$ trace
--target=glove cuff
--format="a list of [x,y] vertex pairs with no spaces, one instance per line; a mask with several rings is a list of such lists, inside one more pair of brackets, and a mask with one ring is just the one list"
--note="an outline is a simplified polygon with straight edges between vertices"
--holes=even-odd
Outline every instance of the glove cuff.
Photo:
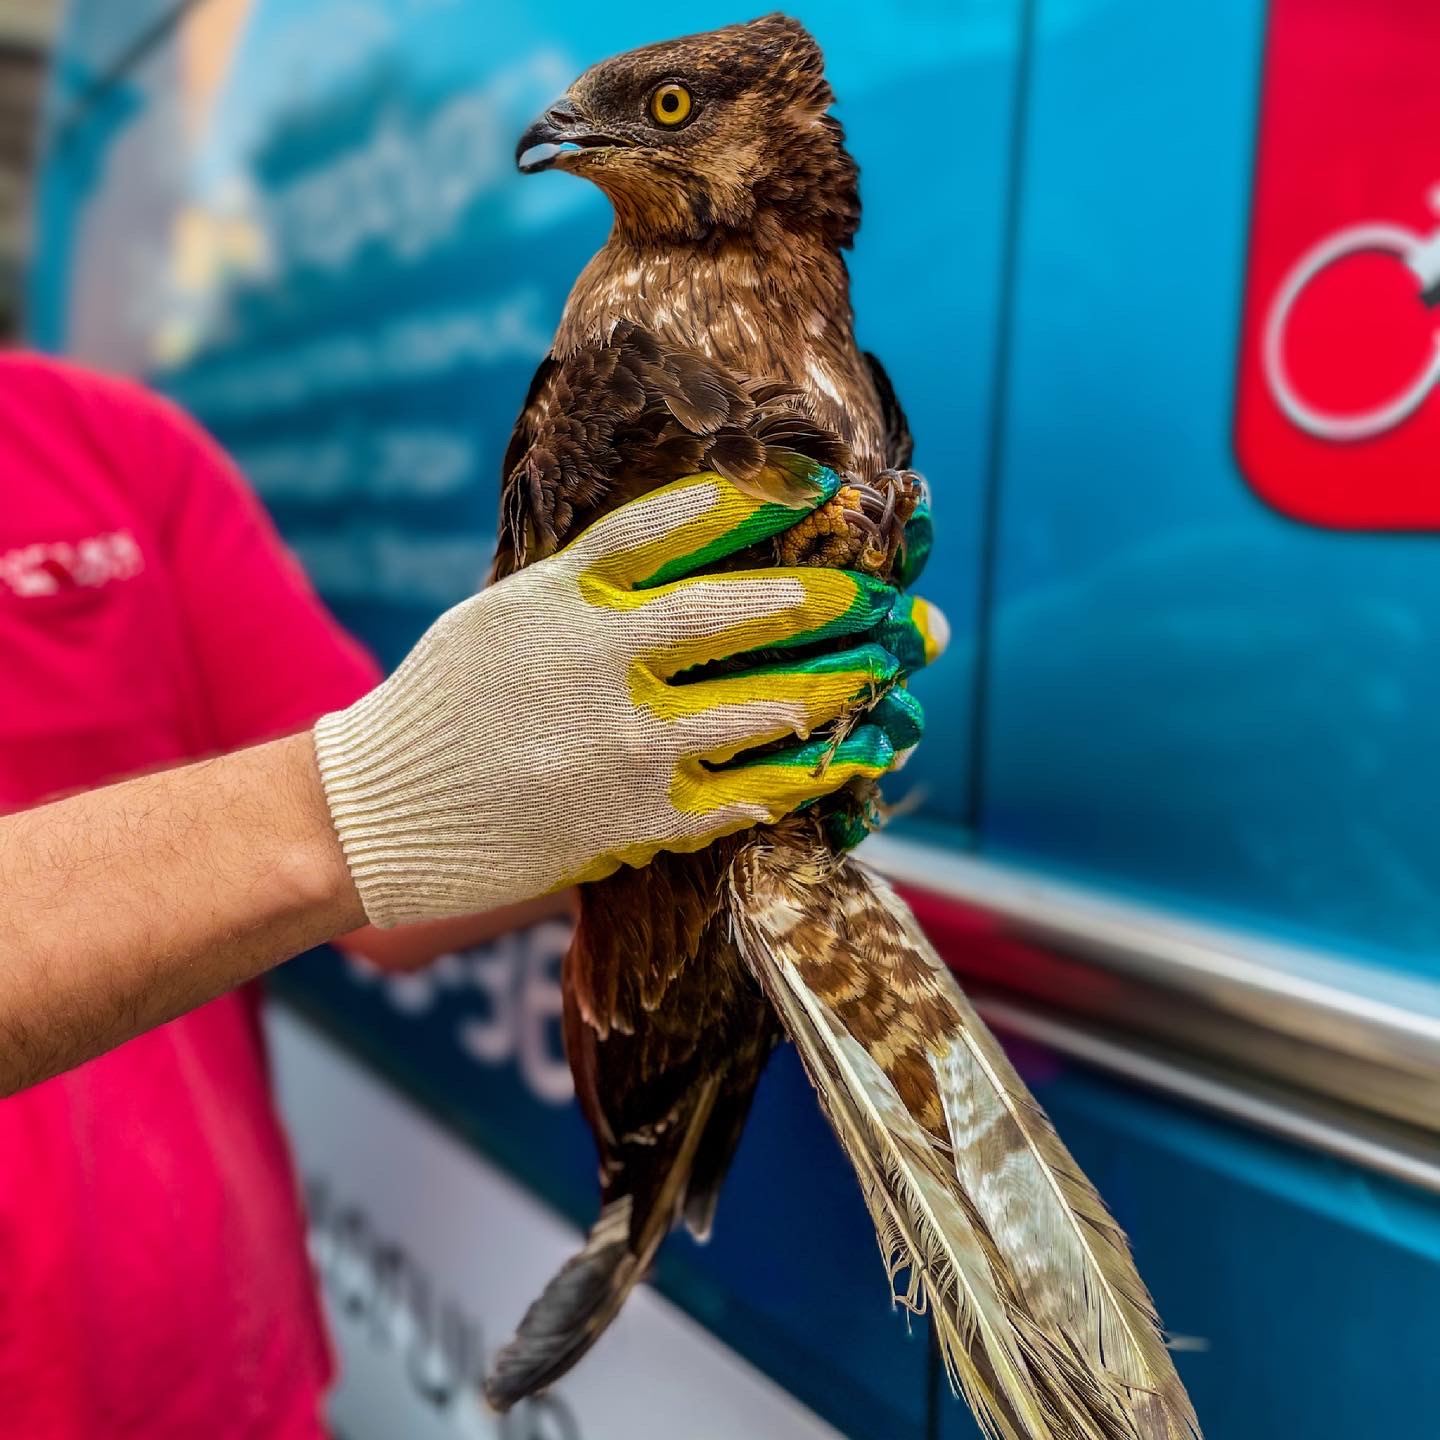
[[453,828],[445,812],[470,798],[436,793],[436,764],[432,739],[413,706],[395,702],[391,682],[342,711],[323,716],[312,731],[319,772],[334,827],[369,922],[381,928],[452,915],[478,907],[469,902],[478,888],[480,864],[473,848],[449,860]]

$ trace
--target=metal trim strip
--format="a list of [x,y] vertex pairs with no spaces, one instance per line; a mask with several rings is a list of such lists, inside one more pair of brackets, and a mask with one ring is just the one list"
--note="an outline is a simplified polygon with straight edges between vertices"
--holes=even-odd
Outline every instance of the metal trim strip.
[[[1429,1172],[1402,1140],[1440,1134],[1440,983],[1366,967],[1327,952],[1280,944],[1008,865],[889,836],[868,839],[860,857],[908,889],[951,902],[961,922],[946,957],[966,979],[1003,993],[1019,1014],[1048,1014],[1070,1034],[1106,1034],[1103,1046],[1083,1042],[1091,1062],[1192,1100],[1384,1171],[1428,1184]],[[1311,1112],[1316,1103],[1350,1118],[1316,1122]],[[1259,1101],[1233,1098],[1277,1083],[1284,1088]],[[993,922],[994,938],[970,933],[976,915]],[[1181,1083],[1170,1072],[1194,1073],[1195,1062],[1212,1078]],[[1373,1148],[1355,1137],[1366,1123],[1379,1126]]]
[[1156,1054],[1020,1004],[988,996],[974,996],[977,1009],[994,1029],[1030,1040],[1096,1068],[1136,1082],[1149,1089],[1240,1122],[1302,1146],[1440,1194],[1440,1150],[1397,1127],[1383,1129],[1368,1117],[1351,1117],[1340,1111],[1203,1071],[1172,1058]]

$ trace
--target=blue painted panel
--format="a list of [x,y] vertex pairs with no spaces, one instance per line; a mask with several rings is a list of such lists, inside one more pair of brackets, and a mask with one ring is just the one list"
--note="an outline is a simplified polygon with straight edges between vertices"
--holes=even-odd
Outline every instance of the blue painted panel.
[[1144,0],[1041,0],[1033,73],[997,562],[983,825],[992,851],[1403,966],[1434,972],[1440,929],[1440,774],[1429,755],[1440,692],[1440,550],[1432,538],[1373,538],[1307,531],[1267,510],[1243,484],[1230,441],[1264,12],[1261,0],[1156,5]]
[[[1433,791],[1421,719],[1435,709],[1430,543],[1320,537],[1279,521],[1248,497],[1229,457],[1228,434],[1261,19],[1258,2],[1153,7],[1134,0],[1041,0],[1000,520],[985,820],[995,850],[1418,964],[1434,938]],[[503,438],[576,268],[604,236],[604,202],[564,176],[519,181],[507,161],[517,129],[587,60],[655,36],[653,15],[630,3],[587,16],[562,6],[346,3],[365,22],[337,32],[326,0],[258,0],[222,86],[181,117],[174,47],[160,47],[75,127],[44,171],[41,338],[167,384],[234,446],[341,615],[393,662],[438,608],[466,592],[485,563]],[[1051,1066],[1032,1065],[1059,1126],[1130,1229],[1167,1321],[1213,1346],[1180,1360],[1213,1436],[1412,1434],[1437,1401],[1416,1348],[1436,1328],[1434,1214],[1416,1198]],[[854,265],[861,333],[895,375],[939,496],[942,543],[927,584],[956,622],[959,658],[922,682],[934,729],[914,768],[929,785],[928,824],[954,844],[965,812],[971,630],[1017,2],[800,6],[826,45],[870,203]],[[867,1219],[791,1055],[769,1074],[708,1250],[672,1244],[661,1268],[663,1287],[852,1435],[919,1440],[924,1420],[924,1347],[889,1310]],[[378,987],[319,957],[287,972],[286,987],[418,1096],[579,1220],[592,1206],[589,1143],[573,1109],[538,1099],[530,1052],[496,1018],[529,960],[523,950],[467,956],[435,978]],[[1407,1380],[1377,1400],[1361,1383],[1381,1363],[1381,1335]],[[716,3],[665,13],[667,32],[739,17]],[[945,1434],[973,1434],[960,1405],[945,1403]]]
[[[1177,1343],[1176,1361],[1207,1435],[1226,1440],[1271,1440],[1278,1435],[1337,1440],[1430,1433],[1440,1393],[1440,1375],[1431,1359],[1440,1316],[1440,1204],[1415,1192],[1172,1106],[1152,1102],[1045,1056],[1020,1050],[1016,1055],[1081,1165],[1107,1195]],[[948,1440],[974,1440],[976,1431],[961,1406],[945,1401],[941,1433]]]
[[[630,3],[587,14],[572,6],[363,0],[256,0],[213,89],[178,61],[187,30],[154,49],[57,138],[44,170],[42,264],[34,280],[39,340],[104,365],[145,375],[199,414],[241,462],[337,614],[393,664],[440,609],[474,589],[492,546],[499,460],[515,414],[576,272],[605,236],[609,211],[598,193],[566,176],[518,177],[511,161],[518,132],[590,60],[660,36],[748,17],[748,7],[703,3],[664,14]],[[910,0],[889,5],[817,3],[796,7],[821,38],[864,180],[868,211],[853,263],[861,339],[884,359],[908,408],[943,524],[925,588],[945,607],[961,641],[974,622],[975,573],[1017,12],[1012,0],[976,0],[962,7]],[[918,1440],[927,1418],[927,1344],[891,1308],[869,1218],[794,1057],[783,1054],[768,1074],[708,1248],[675,1240],[661,1260],[661,1286],[852,1436]],[[552,982],[555,956],[531,938],[447,962],[437,975],[379,983],[322,954],[288,967],[277,984],[407,1089],[578,1221],[594,1212],[593,1150],[573,1105],[542,1098],[555,1079],[557,1037],[526,1008]],[[943,823],[963,814],[971,692],[964,658],[918,686],[932,713],[932,739],[906,776],[928,786],[930,817]],[[916,105],[944,94],[946,162],[916,136]],[[208,18],[203,0],[181,25]]]
[[[1080,1164],[1101,1189],[1132,1241],[1138,1261],[1178,1347],[1175,1359],[1207,1435],[1220,1440],[1271,1440],[1281,1436],[1320,1440],[1432,1434],[1440,1392],[1440,1370],[1433,1364],[1434,1336],[1440,1332],[1440,1201],[1175,1106],[1151,1101],[1034,1051],[1014,1051]],[[969,1421],[952,1406],[947,1438],[971,1440]]]
[[[1140,0],[1036,0],[999,511],[980,817],[987,852],[1250,927],[1334,946],[1382,964],[1433,971],[1439,912],[1435,771],[1426,754],[1440,652],[1435,542],[1319,534],[1282,520],[1253,497],[1236,469],[1230,439],[1264,21],[1262,0],[1157,6]],[[1435,1333],[1440,1208],[1430,1199],[1066,1069],[1039,1070],[1036,1092],[1127,1230],[1168,1326],[1210,1344],[1177,1357],[1208,1434],[1238,1440],[1297,1434],[1328,1440],[1426,1432],[1437,1398],[1427,1338]],[[945,1433],[971,1440],[970,1422],[951,1405]]]

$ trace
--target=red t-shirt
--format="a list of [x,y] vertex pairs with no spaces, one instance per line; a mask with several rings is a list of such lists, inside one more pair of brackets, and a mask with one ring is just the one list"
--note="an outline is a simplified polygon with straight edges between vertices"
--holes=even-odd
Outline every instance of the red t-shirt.
[[[307,1259],[294,1168],[273,1107],[253,996],[237,992],[0,1104],[0,1434],[11,1440],[311,1440],[324,1433],[319,1413],[331,1367]],[[243,482],[212,441],[171,406],[129,385],[33,357],[0,355],[0,812],[67,791],[296,730],[372,687],[376,668],[324,610]]]

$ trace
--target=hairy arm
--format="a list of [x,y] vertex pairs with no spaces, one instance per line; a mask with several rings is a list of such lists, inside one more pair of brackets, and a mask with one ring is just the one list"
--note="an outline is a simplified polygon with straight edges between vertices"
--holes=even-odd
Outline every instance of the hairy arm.
[[364,924],[365,917],[329,817],[308,732],[219,758],[103,789],[0,819],[0,1093],[9,1094],[67,1069],[245,982],[311,946]]

